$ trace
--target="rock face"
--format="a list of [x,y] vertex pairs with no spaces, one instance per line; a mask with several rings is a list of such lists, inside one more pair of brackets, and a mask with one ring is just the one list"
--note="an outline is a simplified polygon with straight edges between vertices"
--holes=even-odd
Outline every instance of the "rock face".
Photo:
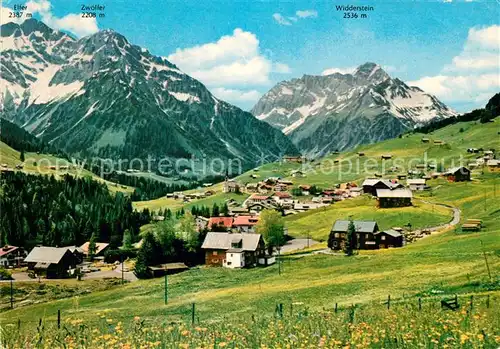
[[342,74],[336,73],[324,76],[305,75],[301,78],[279,83],[263,96],[251,111],[259,119],[267,122],[289,136],[294,143],[301,151],[309,156],[320,156],[332,151],[350,149],[360,144],[371,143],[395,137],[406,130],[433,120],[451,117],[457,114],[433,96],[416,87],[410,87],[397,78],[391,78],[379,65],[372,63],[364,63],[351,74]]
[[67,152],[86,157],[98,156],[114,159],[127,159],[152,157],[174,159],[195,157],[199,159],[239,159],[246,169],[263,160],[272,161],[284,154],[298,154],[297,148],[279,131],[256,119],[253,115],[214,97],[203,84],[185,74],[164,58],[152,55],[145,49],[129,43],[125,37],[111,30],[106,30],[78,40],[53,30],[37,20],[29,19],[20,25],[9,23],[2,26],[1,80],[0,101],[3,107],[3,116],[21,126],[38,137]]

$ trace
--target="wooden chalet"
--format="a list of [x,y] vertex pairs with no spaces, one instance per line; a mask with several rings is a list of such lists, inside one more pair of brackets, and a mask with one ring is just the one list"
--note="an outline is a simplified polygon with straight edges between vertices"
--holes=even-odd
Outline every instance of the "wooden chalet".
[[[374,221],[353,221],[355,228],[356,237],[358,249],[377,249],[378,247],[375,234],[379,231],[378,224]],[[345,220],[336,220],[331,230],[331,237],[333,233],[332,246],[330,247],[334,250],[341,250],[344,246],[347,236],[348,228],[351,221]]]
[[378,247],[379,248],[403,247],[403,235],[398,231],[391,229],[388,230],[375,233],[376,240]]
[[450,169],[443,174],[447,177],[449,181],[457,182],[464,181],[470,181],[471,179],[471,172],[468,168],[463,166],[458,166],[460,167],[455,167]]
[[305,158],[301,156],[284,156],[283,159],[284,162],[301,163],[305,162]]
[[[96,250],[94,254],[94,257],[104,257],[104,255],[109,246],[109,243],[106,243],[96,242]],[[89,248],[90,242],[88,241],[86,242],[80,246],[80,248],[84,256],[88,257],[89,255]]]
[[233,180],[229,180],[225,179],[227,180],[223,183],[223,192],[226,193],[232,193],[240,191],[240,184]]
[[248,233],[236,233],[214,232],[209,232],[205,238],[201,248],[205,251],[205,264],[213,266],[221,266],[229,268],[240,268],[254,266],[258,264],[260,259],[266,256],[265,245],[263,238],[260,234]]
[[25,250],[21,247],[6,245],[0,249],[0,266],[7,268],[10,267],[19,267],[24,264],[24,260],[26,256]]
[[426,187],[426,179],[422,178],[417,178],[419,179],[408,179],[406,182],[410,190],[415,191],[420,190],[424,190]]
[[69,276],[72,270],[75,269],[78,262],[77,257],[66,247],[59,248],[57,247],[52,247],[38,246],[33,248],[25,259],[28,266],[28,270],[34,271],[38,275],[43,275],[49,278],[63,278]]
[[380,208],[387,208],[406,207],[412,205],[412,191],[409,189],[401,188],[392,190],[388,189],[377,189],[378,204]]
[[377,190],[380,189],[392,189],[401,188],[404,186],[399,183],[390,180],[384,179],[376,179],[378,178],[373,179],[369,178],[370,179],[364,179],[366,180],[362,183],[363,191],[364,193],[368,193],[374,195],[372,196],[377,196]]

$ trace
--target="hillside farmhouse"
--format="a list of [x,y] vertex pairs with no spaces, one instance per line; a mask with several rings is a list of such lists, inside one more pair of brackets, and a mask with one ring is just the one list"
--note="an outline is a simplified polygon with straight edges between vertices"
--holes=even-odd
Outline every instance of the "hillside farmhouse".
[[264,241],[260,234],[235,233],[213,232],[209,232],[206,237],[202,245],[202,249],[205,250],[205,264],[213,266],[221,266],[229,268],[239,268],[255,266],[259,263],[259,259],[265,258],[266,254]]
[[[95,257],[104,257],[104,253],[105,253],[109,246],[109,244],[108,243],[104,243],[96,242],[96,250],[94,256]],[[89,246],[90,242],[89,241],[84,243],[84,244],[80,246],[80,250],[81,250],[84,256],[88,257],[89,255]]]
[[[374,221],[353,221],[355,228],[358,249],[378,249],[375,233],[379,231],[378,224]],[[336,220],[331,230],[331,234],[333,234],[333,242],[331,248],[335,250],[341,250],[345,243],[347,236],[348,229],[350,221],[346,220]]]
[[402,247],[403,245],[403,237],[401,233],[395,230],[391,229],[388,230],[379,232],[378,231],[375,235],[378,247],[379,248]]
[[226,193],[232,193],[239,192],[240,190],[240,186],[236,181],[232,180],[226,180],[223,184],[223,192]]
[[419,190],[424,190],[426,187],[426,179],[422,178],[417,178],[419,179],[408,179],[406,182],[410,190],[415,191]]
[[66,247],[50,247],[38,246],[33,248],[24,261],[28,264],[28,269],[39,275],[44,275],[48,278],[62,278],[68,276],[73,268],[75,270],[78,261],[75,255]]
[[385,208],[406,207],[412,205],[412,191],[408,189],[399,188],[394,190],[386,189],[377,189],[377,195],[380,208]]
[[378,179],[368,178],[362,183],[363,191],[364,193],[368,193],[374,195],[372,196],[377,196],[377,190],[380,189],[390,189],[390,190],[398,188],[402,188],[404,186],[401,184],[390,180],[384,179]]
[[24,249],[20,247],[8,245],[6,245],[0,249],[0,266],[5,267],[18,267],[22,265],[26,256],[26,253]]
[[450,169],[443,174],[448,178],[449,181],[457,182],[464,181],[470,181],[471,177],[471,171],[467,168],[463,166],[458,166],[460,167],[455,167]]

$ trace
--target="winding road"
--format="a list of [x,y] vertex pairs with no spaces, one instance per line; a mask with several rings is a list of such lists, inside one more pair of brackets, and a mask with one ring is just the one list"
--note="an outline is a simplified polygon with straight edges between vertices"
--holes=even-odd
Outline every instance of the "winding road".
[[[456,207],[446,204],[430,202],[422,199],[419,200],[422,202],[428,204],[435,205],[447,208],[452,209],[453,213],[453,217],[451,221],[447,223],[440,225],[432,227],[426,228],[425,229],[425,230],[431,230],[432,231],[446,229],[452,227],[460,223],[461,217],[461,211]],[[419,231],[424,230],[424,229],[420,229],[421,230],[416,230]]]

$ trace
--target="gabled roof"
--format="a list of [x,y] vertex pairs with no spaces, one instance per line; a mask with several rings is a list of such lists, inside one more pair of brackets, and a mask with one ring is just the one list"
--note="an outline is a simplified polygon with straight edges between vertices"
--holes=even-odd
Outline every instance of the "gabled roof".
[[233,218],[231,217],[210,217],[208,225],[211,227],[214,225],[217,226],[223,226],[226,228],[231,228],[233,224]]
[[[355,226],[356,232],[363,233],[371,233],[376,231],[377,227],[377,223],[374,221],[353,221],[353,222]],[[333,231],[347,232],[350,221],[346,220],[336,220],[332,228],[332,232]]]
[[408,185],[424,185],[426,184],[426,180],[423,178],[419,179],[409,179],[406,181]]
[[239,226],[256,225],[258,222],[258,217],[254,216],[239,216],[235,218],[233,222],[233,226]]
[[[100,253],[109,246],[109,243],[104,243],[96,242],[96,249],[95,253],[96,255]],[[89,252],[89,246],[90,242],[85,242],[84,244],[80,246],[80,247],[84,254],[88,254]]]
[[395,230],[391,229],[381,232],[379,232],[376,234],[384,233],[393,237],[399,237],[403,235],[399,232]]
[[457,167],[451,168],[444,173],[447,174],[455,174],[455,173],[464,171],[465,172],[469,172],[471,171],[467,168],[463,166],[459,166]]
[[292,196],[287,192],[278,192],[274,193],[274,195],[275,196],[279,198],[291,198]]
[[19,248],[15,246],[6,245],[0,249],[0,257],[2,257],[8,254],[17,250]]
[[242,243],[241,249],[244,251],[255,251],[258,247],[261,236],[260,234],[250,233],[233,233],[213,232],[209,232],[205,238],[204,243],[203,241],[202,249],[209,249],[228,250],[232,248],[232,241],[236,239],[241,239]]
[[251,195],[249,199],[252,200],[266,200],[270,197],[266,195],[252,194],[254,195]]
[[411,190],[406,188],[404,189],[396,189],[392,190],[388,189],[377,189],[377,197],[382,198],[412,198],[412,194],[413,195]]
[[362,184],[362,186],[373,186],[379,183],[382,183],[387,187],[391,189],[397,188],[402,186],[401,184],[396,182],[392,182],[391,180],[385,179],[376,179],[368,178],[370,179],[365,179],[365,180]]
[[33,248],[25,259],[25,263],[51,263],[58,264],[67,252],[71,253],[67,247],[62,247],[60,248],[56,247],[52,247],[38,246]]

